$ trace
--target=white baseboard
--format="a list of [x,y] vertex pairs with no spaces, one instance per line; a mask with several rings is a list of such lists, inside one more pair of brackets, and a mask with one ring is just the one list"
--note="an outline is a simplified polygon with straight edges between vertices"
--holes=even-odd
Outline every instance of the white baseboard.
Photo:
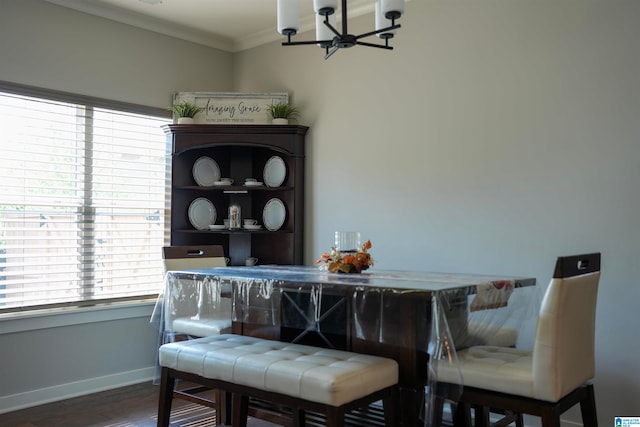
[[35,406],[80,396],[148,381],[152,382],[155,374],[155,366],[141,369],[105,376],[69,383],[54,386],[0,397],[0,414]]

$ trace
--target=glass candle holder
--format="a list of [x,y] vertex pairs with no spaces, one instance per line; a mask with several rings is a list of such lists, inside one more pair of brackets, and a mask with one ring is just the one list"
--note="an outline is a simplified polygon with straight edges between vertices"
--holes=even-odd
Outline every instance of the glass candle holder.
[[239,205],[234,204],[234,205],[229,206],[228,218],[229,220],[229,229],[238,229],[242,227],[241,209]]
[[343,253],[356,252],[361,245],[360,236],[360,232],[346,231],[335,231],[335,248]]

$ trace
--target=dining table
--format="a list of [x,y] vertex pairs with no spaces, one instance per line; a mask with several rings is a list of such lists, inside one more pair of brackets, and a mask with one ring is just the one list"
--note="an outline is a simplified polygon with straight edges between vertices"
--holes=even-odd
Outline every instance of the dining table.
[[[401,407],[399,425],[410,427],[431,425],[434,394],[438,363],[456,364],[456,349],[489,342],[493,334],[506,327],[516,329],[532,317],[538,297],[535,278],[504,275],[391,270],[367,271],[360,274],[343,274],[331,273],[313,266],[257,266],[248,267],[223,267],[166,272],[164,291],[159,296],[156,311],[163,343],[177,339],[172,332],[173,322],[181,316],[195,320],[207,318],[221,306],[224,298],[231,298],[231,333],[337,349],[392,358],[398,362]],[[366,420],[352,425],[383,425],[384,419],[373,407],[350,416]],[[277,411],[258,407],[253,414],[275,422],[281,421]]]

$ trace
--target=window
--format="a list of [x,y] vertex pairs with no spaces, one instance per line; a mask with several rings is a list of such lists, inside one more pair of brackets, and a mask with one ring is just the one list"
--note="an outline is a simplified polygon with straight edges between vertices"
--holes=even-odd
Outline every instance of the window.
[[4,84],[0,84],[0,270],[0,312],[64,305],[85,305],[125,298],[138,298],[158,293],[163,279],[161,247],[168,242],[168,215],[170,178],[170,157],[161,125],[169,123],[168,114],[160,110]]

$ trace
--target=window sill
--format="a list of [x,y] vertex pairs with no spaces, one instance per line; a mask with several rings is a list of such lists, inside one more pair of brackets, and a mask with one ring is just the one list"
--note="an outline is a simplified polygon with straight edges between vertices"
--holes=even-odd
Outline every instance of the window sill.
[[146,317],[150,319],[156,303],[156,299],[144,299],[146,300],[130,301],[104,304],[88,307],[71,307],[0,314],[0,335],[68,326],[83,324],[141,317]]

